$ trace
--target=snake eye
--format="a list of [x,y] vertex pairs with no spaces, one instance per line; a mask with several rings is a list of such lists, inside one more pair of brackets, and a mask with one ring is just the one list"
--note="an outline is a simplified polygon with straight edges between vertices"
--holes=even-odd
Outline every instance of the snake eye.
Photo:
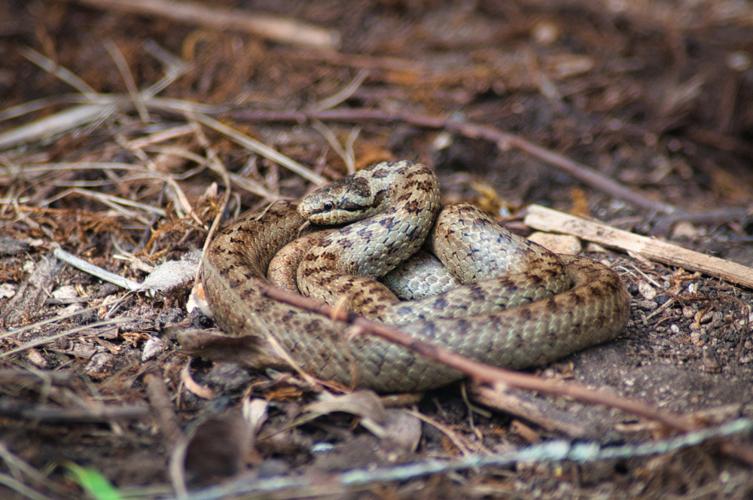
[[332,210],[334,207],[334,206],[333,202],[329,201],[325,202],[324,201],[322,208],[324,209],[322,210],[328,211]]

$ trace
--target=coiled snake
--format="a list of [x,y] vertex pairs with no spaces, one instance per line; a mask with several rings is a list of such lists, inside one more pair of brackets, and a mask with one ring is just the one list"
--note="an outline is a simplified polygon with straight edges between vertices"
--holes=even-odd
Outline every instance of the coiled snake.
[[[399,325],[400,330],[486,364],[514,368],[542,365],[586,347],[612,339],[624,328],[629,312],[627,294],[618,276],[606,267],[585,258],[557,256],[504,230],[480,211],[465,204],[440,210],[438,184],[432,170],[420,164],[407,161],[374,165],[308,195],[300,203],[276,202],[260,215],[244,215],[220,232],[205,254],[201,275],[209,304],[220,327],[231,336],[252,337],[257,347],[248,363],[256,367],[287,365],[268,340],[272,337],[302,369],[318,377],[385,392],[412,391],[440,386],[460,378],[459,373],[393,344],[364,335],[349,335],[347,325],[264,296],[261,285],[269,283],[267,273],[271,260],[276,283],[302,291],[331,304],[336,304],[378,320]],[[302,243],[294,243],[306,221],[316,224],[350,223],[344,226],[302,236]],[[421,252],[402,268],[392,271],[421,248],[426,240],[447,269],[437,265],[435,259]],[[399,302],[389,288],[372,278],[385,276],[391,286],[409,288],[401,293],[415,299]],[[426,289],[415,289],[415,283],[429,284]],[[428,271],[420,271],[428,261]]]

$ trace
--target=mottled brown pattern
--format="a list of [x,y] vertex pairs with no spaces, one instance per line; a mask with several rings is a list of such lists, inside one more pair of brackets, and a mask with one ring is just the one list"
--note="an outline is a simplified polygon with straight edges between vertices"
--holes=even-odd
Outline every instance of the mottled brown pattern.
[[[492,365],[517,368],[544,364],[583,348],[612,339],[623,329],[628,317],[628,297],[618,276],[607,268],[586,258],[557,257],[503,230],[472,207],[458,206],[441,211],[429,237],[434,251],[456,276],[433,282],[445,288],[422,299],[398,303],[389,289],[368,276],[383,276],[420,247],[426,237],[438,208],[436,181],[430,169],[407,161],[368,168],[362,175],[373,173],[374,183],[389,184],[376,189],[390,210],[370,212],[365,219],[329,232],[324,238],[310,237],[303,248],[295,251],[296,270],[285,279],[296,279],[299,288],[310,288],[322,299],[334,304],[345,294],[349,306],[396,324],[408,334],[448,347],[458,353]],[[280,249],[295,240],[304,221],[294,202],[277,202],[261,215],[244,215],[214,239],[203,261],[202,277],[207,297],[219,325],[230,335],[251,337],[258,341],[258,350],[247,362],[254,367],[286,365],[268,340],[273,339],[305,370],[321,378],[383,391],[411,391],[439,386],[460,378],[458,373],[384,341],[362,335],[351,335],[344,324],[267,298],[261,291],[270,262]],[[347,178],[336,185],[347,189]],[[363,197],[362,180],[356,194]],[[395,172],[401,173],[401,179],[392,181]],[[471,234],[470,244],[460,239]]]

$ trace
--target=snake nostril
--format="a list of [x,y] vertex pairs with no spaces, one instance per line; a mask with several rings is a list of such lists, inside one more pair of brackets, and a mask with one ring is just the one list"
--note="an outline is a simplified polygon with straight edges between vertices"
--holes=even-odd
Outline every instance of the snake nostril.
[[328,201],[323,204],[323,210],[328,211],[333,209],[334,208],[334,204],[333,203]]

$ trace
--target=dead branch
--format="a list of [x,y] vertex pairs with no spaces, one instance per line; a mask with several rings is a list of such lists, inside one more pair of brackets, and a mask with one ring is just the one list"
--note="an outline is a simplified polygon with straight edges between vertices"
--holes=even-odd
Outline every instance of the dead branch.
[[643,208],[658,212],[674,213],[677,208],[659,201],[651,199],[639,192],[629,189],[583,164],[575,161],[561,154],[545,148],[519,136],[489,125],[472,123],[439,116],[425,115],[408,111],[384,111],[379,109],[359,108],[344,108],[322,111],[269,111],[243,110],[232,113],[232,118],[254,122],[264,121],[275,122],[305,122],[310,120],[356,122],[368,121],[391,123],[401,122],[420,127],[434,129],[443,129],[473,139],[481,139],[495,143],[500,150],[518,149],[566,173],[576,179],[594,188]]
[[149,408],[142,405],[106,406],[91,408],[60,408],[47,405],[29,406],[28,402],[15,402],[7,400],[0,402],[0,415],[7,418],[29,421],[66,424],[73,423],[93,423],[108,422],[113,420],[132,419],[139,419],[149,415]]
[[597,391],[578,384],[545,379],[536,376],[495,367],[478,362],[454,353],[446,348],[417,339],[391,326],[371,321],[359,316],[336,309],[310,298],[295,294],[266,284],[261,291],[268,297],[357,327],[360,333],[376,336],[406,348],[430,359],[437,361],[457,370],[478,382],[539,392],[556,396],[565,396],[584,402],[598,404],[623,410],[628,413],[659,422],[671,429],[686,431],[694,429],[696,425],[679,415],[669,413],[639,401],[601,390]]
[[286,497],[324,495],[340,496],[346,491],[373,484],[397,481],[406,481],[426,476],[485,467],[508,467],[517,463],[560,463],[564,461],[583,463],[643,457],[672,452],[701,444],[711,439],[743,433],[750,433],[753,428],[753,420],[741,418],[715,428],[700,430],[666,440],[618,446],[604,446],[596,442],[572,443],[564,440],[550,441],[510,451],[488,455],[476,454],[445,461],[435,459],[381,468],[355,469],[338,474],[293,477],[289,476],[278,476],[261,479],[255,476],[243,477],[227,483],[191,493],[191,500],[212,500],[236,496],[282,496]]
[[671,243],[639,235],[600,223],[574,216],[538,205],[530,205],[524,222],[534,229],[568,234],[612,248],[616,248],[637,254],[652,260],[721,278],[727,281],[753,289],[753,268],[730,261],[696,252]]
[[216,6],[209,7],[193,2],[175,2],[164,0],[73,0],[79,3],[100,9],[144,15],[164,17],[174,21],[205,26],[221,30],[232,30],[244,32],[278,42],[327,49],[337,49],[341,36],[335,31],[329,30],[300,21],[242,9],[229,9]]

